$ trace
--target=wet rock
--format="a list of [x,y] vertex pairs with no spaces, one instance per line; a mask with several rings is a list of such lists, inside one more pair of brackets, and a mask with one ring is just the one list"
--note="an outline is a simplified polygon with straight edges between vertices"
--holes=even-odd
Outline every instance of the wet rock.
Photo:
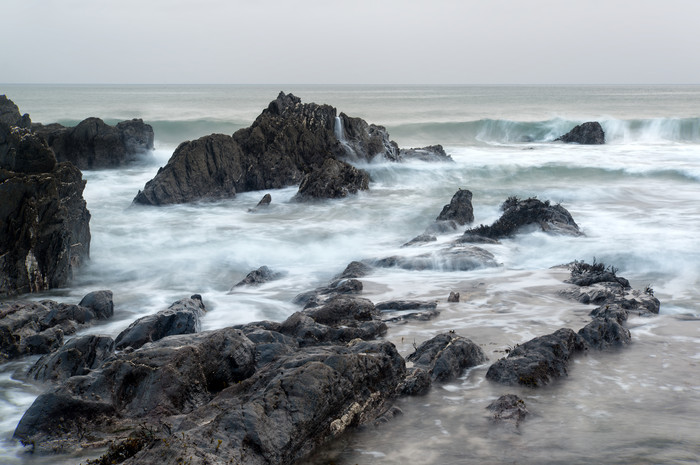
[[[26,355],[47,354],[59,348],[63,344],[64,336],[73,334],[78,330],[95,321],[108,318],[112,316],[110,312],[104,311],[104,307],[109,307],[111,301],[105,300],[103,306],[74,305],[45,300],[40,302],[16,301],[8,301],[0,303],[0,361],[14,359]],[[81,302],[90,304],[94,295],[101,295],[105,298],[112,295],[110,291],[99,291],[87,295]]]
[[245,278],[237,283],[233,288],[244,286],[256,286],[278,279],[282,276],[281,273],[274,272],[266,266],[262,266],[256,270],[251,271]]
[[42,382],[59,382],[74,376],[84,375],[97,368],[114,353],[114,341],[110,336],[88,335],[73,338],[55,352],[41,357],[29,371],[28,375],[31,379]]
[[25,129],[0,124],[0,229],[0,297],[23,293],[35,292],[64,286],[72,279],[75,272],[89,257],[90,236],[89,225],[90,215],[82,195],[85,184],[80,171],[70,163],[57,164],[53,153],[42,139]]
[[453,271],[467,271],[479,268],[497,266],[493,254],[483,249],[473,246],[468,247],[457,247],[449,249],[444,249],[429,253],[412,256],[394,256],[372,261],[371,264],[377,267],[388,268],[392,267],[401,268],[407,270],[430,270]]
[[425,369],[416,367],[407,369],[407,373],[405,378],[399,386],[399,393],[404,396],[409,396],[424,395],[428,393],[432,385],[431,375]]
[[574,261],[569,267],[571,271],[571,276],[566,282],[580,286],[590,286],[599,283],[608,283],[626,288],[629,288],[629,281],[616,275],[617,269],[611,266],[604,265],[606,264],[594,262],[592,265],[584,262]]
[[530,413],[526,406],[525,402],[518,396],[513,394],[506,394],[494,401],[486,407],[490,411],[493,420],[510,424],[517,427]]
[[555,139],[555,141],[561,141],[567,143],[572,143],[592,145],[596,145],[605,144],[605,134],[599,122],[586,122],[573,128],[570,132]]
[[614,346],[619,346],[631,343],[631,334],[622,324],[618,318],[596,318],[577,333],[585,340],[589,347],[601,350]]
[[427,321],[437,317],[440,313],[437,309],[437,302],[411,301],[388,301],[376,304],[376,309],[383,313],[383,321],[390,323],[402,323],[410,320]]
[[407,357],[407,361],[413,362],[415,366],[426,370],[433,381],[447,382],[462,375],[464,370],[484,363],[487,359],[481,348],[470,340],[452,333],[442,333],[423,343],[412,354]]
[[369,175],[366,171],[358,169],[343,161],[327,158],[321,167],[312,171],[304,176],[299,187],[298,192],[294,198],[297,201],[307,201],[317,199],[333,199],[346,197],[351,194],[355,194],[362,190],[369,190]]
[[31,120],[28,114],[21,115],[18,106],[4,95],[0,95],[0,123],[11,127],[16,126],[21,128],[30,129],[31,125]]
[[501,206],[504,212],[500,218],[490,226],[481,226],[467,230],[464,234],[463,241],[470,241],[474,238],[498,239],[513,236],[527,226],[535,227],[543,231],[577,236],[582,234],[569,212],[560,205],[551,205],[549,201],[543,202],[535,198],[520,200],[515,197],[511,197]]
[[587,345],[582,337],[569,328],[562,328],[551,334],[535,338],[515,347],[506,358],[501,358],[490,367],[485,375],[487,379],[503,384],[510,385],[520,384],[529,387],[537,387],[545,385],[557,378],[567,375],[567,366],[571,356],[586,349]]
[[451,291],[447,301],[453,303],[459,302],[460,300],[460,293],[452,291]]
[[99,118],[91,117],[84,120],[74,127],[65,127],[59,124],[44,125],[36,123],[32,125],[32,130],[47,141],[59,162],[69,161],[82,170],[91,169],[113,168],[123,166],[154,149],[154,133],[152,127],[139,119],[134,119],[118,123],[114,126],[107,125],[104,121]]
[[[396,143],[390,139],[389,134],[383,126],[368,123],[360,118],[350,117],[341,112],[334,124],[334,131],[343,153],[340,157],[352,161],[360,161],[369,162],[379,157],[390,161],[400,161],[401,157],[399,149]],[[340,124],[339,129],[335,125]]]
[[97,318],[102,319],[106,319],[112,317],[114,313],[113,293],[109,290],[92,291],[85,296],[84,296],[78,305],[80,306],[89,308],[94,311]]
[[438,145],[427,146],[420,148],[400,149],[399,154],[401,161],[418,160],[426,162],[452,162],[454,161],[451,156],[447,154],[442,146],[438,144]]
[[473,222],[474,218],[472,202],[472,193],[468,190],[459,189],[452,198],[449,204],[444,206],[443,209],[436,219],[436,221],[453,221],[459,225],[464,225]]
[[271,195],[268,193],[263,196],[263,197],[256,206],[256,207],[250,209],[247,211],[253,213],[258,211],[262,208],[266,208],[270,205],[272,198],[271,200]]
[[408,247],[437,241],[437,237],[433,235],[429,234],[422,234],[417,236],[408,242],[402,245],[402,247]]
[[200,330],[200,319],[206,310],[200,296],[195,295],[188,299],[182,299],[175,302],[166,309],[139,319],[135,321],[119,334],[115,340],[115,345],[118,350],[128,348],[137,349],[150,342],[157,341],[167,336],[196,333]]
[[336,279],[360,278],[365,276],[369,274],[373,270],[371,266],[365,263],[358,261],[354,261],[349,264],[341,274],[336,277]]

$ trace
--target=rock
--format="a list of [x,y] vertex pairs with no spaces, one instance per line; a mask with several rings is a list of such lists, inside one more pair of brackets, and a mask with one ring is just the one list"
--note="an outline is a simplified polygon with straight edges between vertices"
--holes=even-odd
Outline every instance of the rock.
[[263,197],[256,206],[256,207],[250,209],[247,211],[253,213],[258,211],[259,209],[268,207],[270,205],[272,198],[271,200],[271,195],[268,193],[263,196]]
[[452,198],[450,204],[444,206],[443,209],[436,219],[436,221],[453,221],[459,225],[464,225],[474,221],[473,207],[471,202],[472,198],[472,193],[468,190],[459,189]]
[[470,340],[452,333],[439,334],[431,339],[421,344],[416,351],[407,357],[407,361],[413,362],[414,366],[426,369],[433,381],[447,382],[462,375],[464,370],[484,363],[487,359],[481,348]]
[[[337,110],[329,105],[303,104],[297,96],[281,93],[257,118],[250,127],[239,130],[232,136],[213,134],[192,142],[185,142],[178,147],[168,162],[134,199],[136,204],[161,205],[232,197],[239,192],[280,188],[299,184],[308,173],[324,168],[305,183],[315,195],[340,196],[364,187],[367,178],[363,172],[354,171],[345,163],[332,163],[323,168],[326,160],[354,159],[368,161],[378,156],[398,161],[398,147],[389,139],[383,127],[368,124],[359,118],[351,118],[342,114],[336,118]],[[313,181],[322,173],[343,176],[344,182],[353,181],[347,186],[333,186],[329,189],[323,188],[326,181]],[[336,120],[340,120],[338,133],[336,129]]]
[[42,140],[28,130],[0,124],[0,225],[0,297],[22,293],[36,292],[66,285],[80,266],[89,258],[90,235],[89,226],[90,215],[82,195],[85,184],[80,171],[70,163],[57,164],[51,151]]
[[407,370],[407,375],[399,387],[399,393],[404,396],[425,395],[431,389],[432,381],[430,374],[424,369],[415,367]]
[[526,406],[524,401],[518,396],[513,394],[506,394],[494,401],[486,407],[491,412],[491,416],[493,420],[500,422],[508,423],[516,427],[527,417],[530,413]]
[[619,346],[631,343],[631,336],[630,331],[623,327],[621,322],[616,318],[596,318],[577,333],[586,341],[589,347],[601,350],[614,346]]
[[408,242],[402,245],[402,247],[408,247],[437,241],[437,237],[433,235],[429,234],[422,234],[417,236]]
[[343,161],[327,158],[321,167],[305,175],[301,182],[298,192],[294,198],[297,201],[306,201],[316,199],[330,199],[347,197],[350,194],[355,194],[360,191],[369,189],[369,174],[365,171],[356,168]]
[[571,356],[586,349],[587,345],[582,337],[569,328],[562,328],[551,334],[535,338],[515,347],[506,358],[502,358],[490,366],[486,374],[487,379],[503,384],[510,385],[518,384],[529,387],[537,387],[545,385],[557,378],[567,375],[567,366]]
[[598,263],[588,264],[584,262],[575,261],[570,265],[571,275],[570,279],[565,281],[580,286],[590,286],[599,283],[610,283],[625,288],[629,288],[629,281],[624,278],[616,276],[617,269],[611,266],[606,266],[602,263]]
[[582,235],[577,225],[568,211],[560,205],[551,205],[549,201],[543,202],[535,198],[520,200],[515,197],[511,197],[502,206],[504,213],[497,221],[490,226],[481,226],[467,230],[464,234],[463,241],[468,241],[474,237],[483,237],[489,239],[498,239],[512,236],[527,226],[534,225],[543,231],[571,235]]
[[60,382],[73,376],[85,375],[92,370],[97,368],[114,353],[114,340],[107,336],[88,335],[73,338],[55,352],[41,357],[29,371],[28,376],[32,379],[42,382]]
[[282,276],[281,273],[274,272],[266,266],[262,266],[256,270],[251,271],[245,278],[237,283],[233,288],[244,286],[256,286],[278,279]]
[[399,154],[401,161],[418,160],[426,162],[453,162],[454,160],[445,151],[441,145],[434,145],[421,148],[400,149]]
[[104,305],[89,305],[94,300],[94,296],[100,295],[106,298],[109,291],[99,291],[87,295],[79,305],[73,305],[47,300],[39,302],[15,301],[8,301],[0,303],[0,361],[10,360],[27,355],[46,354],[58,349],[63,343],[64,334],[70,335],[94,321],[111,317],[113,314],[103,309],[110,306],[105,299]]
[[459,302],[460,300],[460,293],[452,291],[451,291],[447,301],[453,303]]
[[567,143],[572,143],[594,145],[605,144],[605,135],[601,125],[597,122],[586,122],[573,128],[570,132],[555,139],[555,141],[561,141]]
[[19,109],[15,103],[4,95],[0,95],[0,124],[4,124],[11,127],[14,126],[27,129],[31,128],[31,121],[28,114],[21,115]]
[[440,313],[437,309],[437,302],[411,301],[389,301],[379,303],[374,307],[384,314],[397,315],[395,316],[384,317],[383,321],[387,323],[402,323],[408,320],[427,321],[437,317]]
[[114,313],[113,294],[111,290],[100,290],[91,292],[85,296],[83,298],[78,305],[80,306],[89,308],[94,311],[98,319],[106,319],[112,317]]
[[478,247],[472,246],[470,247],[460,247],[440,250],[430,253],[422,254],[414,256],[394,256],[372,261],[373,266],[384,268],[393,267],[401,268],[407,270],[430,270],[453,271],[467,271],[484,267],[492,267],[497,266],[492,253]]
[[155,314],[140,318],[131,324],[116,337],[115,344],[116,348],[120,350],[129,347],[133,349],[137,349],[150,342],[157,341],[167,336],[196,333],[200,330],[200,319],[206,310],[200,296],[192,296],[192,298],[179,300],[170,305],[167,309],[160,311]]
[[36,123],[32,125],[32,130],[46,140],[56,155],[57,161],[69,161],[82,170],[120,167],[133,161],[143,154],[154,149],[154,133],[152,127],[139,119],[134,119],[118,123],[114,126],[107,125],[104,121],[98,118],[92,117],[84,120],[74,127],[65,127],[59,124],[44,125]]
[[343,272],[334,279],[360,278],[365,276],[372,272],[372,267],[365,263],[358,261],[354,261],[347,265],[347,266]]

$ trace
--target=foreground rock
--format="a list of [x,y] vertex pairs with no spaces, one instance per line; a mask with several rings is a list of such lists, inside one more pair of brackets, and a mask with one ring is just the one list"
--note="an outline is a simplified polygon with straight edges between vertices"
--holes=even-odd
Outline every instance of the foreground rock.
[[491,416],[494,421],[509,424],[517,428],[520,424],[530,413],[522,399],[516,395],[512,394],[507,394],[500,397],[487,406],[487,409],[491,412]]
[[25,128],[0,123],[0,225],[0,296],[40,291],[63,286],[69,282],[78,268],[89,258],[90,236],[89,224],[90,216],[82,195],[85,184],[80,171],[70,163],[57,163],[54,154],[43,139]]
[[154,148],[154,135],[153,128],[139,119],[134,119],[120,122],[113,126],[107,125],[101,118],[92,117],[84,120],[74,127],[65,127],[57,123],[45,125],[36,123],[32,125],[33,132],[43,137],[54,152],[58,161],[69,161],[82,170],[112,168],[123,166],[136,160]]
[[543,202],[535,198],[521,200],[515,197],[510,197],[502,206],[503,214],[497,221],[490,226],[481,226],[467,230],[459,242],[477,242],[485,240],[495,240],[512,236],[527,227],[533,227],[546,232],[573,235],[582,235],[571,214],[561,205],[551,205],[549,201]]
[[[312,103],[303,104],[297,96],[281,92],[256,119],[250,127],[239,130],[231,136],[214,134],[181,144],[168,162],[134,199],[134,203],[146,205],[162,205],[233,197],[236,193],[249,191],[280,188],[299,184],[310,174],[300,195],[304,198],[307,188],[311,197],[336,198],[367,188],[366,172],[351,170],[343,161],[368,162],[378,158],[393,161],[401,161],[398,145],[390,140],[385,128],[337,112],[332,106]],[[335,160],[332,164],[324,165],[327,160]]]
[[200,320],[206,310],[200,295],[194,295],[190,298],[180,300],[172,304],[166,309],[139,319],[131,324],[116,337],[115,344],[117,349],[124,349],[128,347],[138,349],[147,343],[159,340],[167,336],[196,333],[200,330]]
[[112,295],[111,291],[98,291],[87,295],[79,305],[66,304],[48,300],[40,302],[30,302],[20,301],[0,303],[0,361],[10,360],[26,355],[47,354],[59,348],[63,343],[64,335],[74,334],[77,330],[94,321],[108,319],[113,315]]
[[167,337],[132,351],[117,353],[87,374],[67,378],[58,386],[39,396],[20,421],[13,437],[34,446],[35,452],[66,452],[112,443],[105,461],[128,458],[122,463],[219,463],[222,458],[245,464],[291,463],[303,457],[319,445],[342,434],[348,428],[371,423],[389,410],[406,373],[404,361],[391,343],[358,340],[356,330],[377,319],[378,312],[370,302],[363,299],[337,298],[328,305],[295,314],[283,323],[259,322],[236,328]]
[[452,333],[442,333],[423,343],[407,358],[408,362],[413,362],[415,367],[421,368],[427,371],[433,381],[445,382],[450,381],[462,375],[465,370],[484,363],[487,359],[481,348],[470,340]]
[[29,371],[28,376],[35,381],[46,382],[61,382],[73,376],[80,376],[88,374],[92,370],[97,368],[114,353],[114,341],[110,336],[88,335],[73,338],[55,352],[41,357]]
[[333,199],[346,197],[351,194],[355,194],[360,191],[369,189],[369,173],[363,170],[360,170],[345,162],[329,158],[324,161],[323,165],[319,168],[306,175],[302,180],[297,195],[293,198],[297,201],[307,201],[317,199]]
[[573,143],[591,145],[596,145],[605,144],[605,135],[601,125],[597,122],[586,122],[573,128],[570,132],[555,139],[555,141],[561,141],[567,143]]

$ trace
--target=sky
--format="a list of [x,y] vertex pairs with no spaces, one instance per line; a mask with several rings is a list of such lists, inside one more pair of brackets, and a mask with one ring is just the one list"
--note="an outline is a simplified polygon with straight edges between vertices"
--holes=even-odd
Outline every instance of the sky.
[[227,84],[700,84],[700,26],[700,1],[691,0],[420,0],[0,0],[2,58],[0,62],[0,83]]

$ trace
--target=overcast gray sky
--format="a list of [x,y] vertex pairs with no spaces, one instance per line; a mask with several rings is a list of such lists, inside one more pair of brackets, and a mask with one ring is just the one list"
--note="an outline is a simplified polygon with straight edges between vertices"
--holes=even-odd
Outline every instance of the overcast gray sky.
[[0,83],[230,83],[255,84],[559,84],[700,83],[700,0],[338,0],[0,0],[2,57],[0,61]]

